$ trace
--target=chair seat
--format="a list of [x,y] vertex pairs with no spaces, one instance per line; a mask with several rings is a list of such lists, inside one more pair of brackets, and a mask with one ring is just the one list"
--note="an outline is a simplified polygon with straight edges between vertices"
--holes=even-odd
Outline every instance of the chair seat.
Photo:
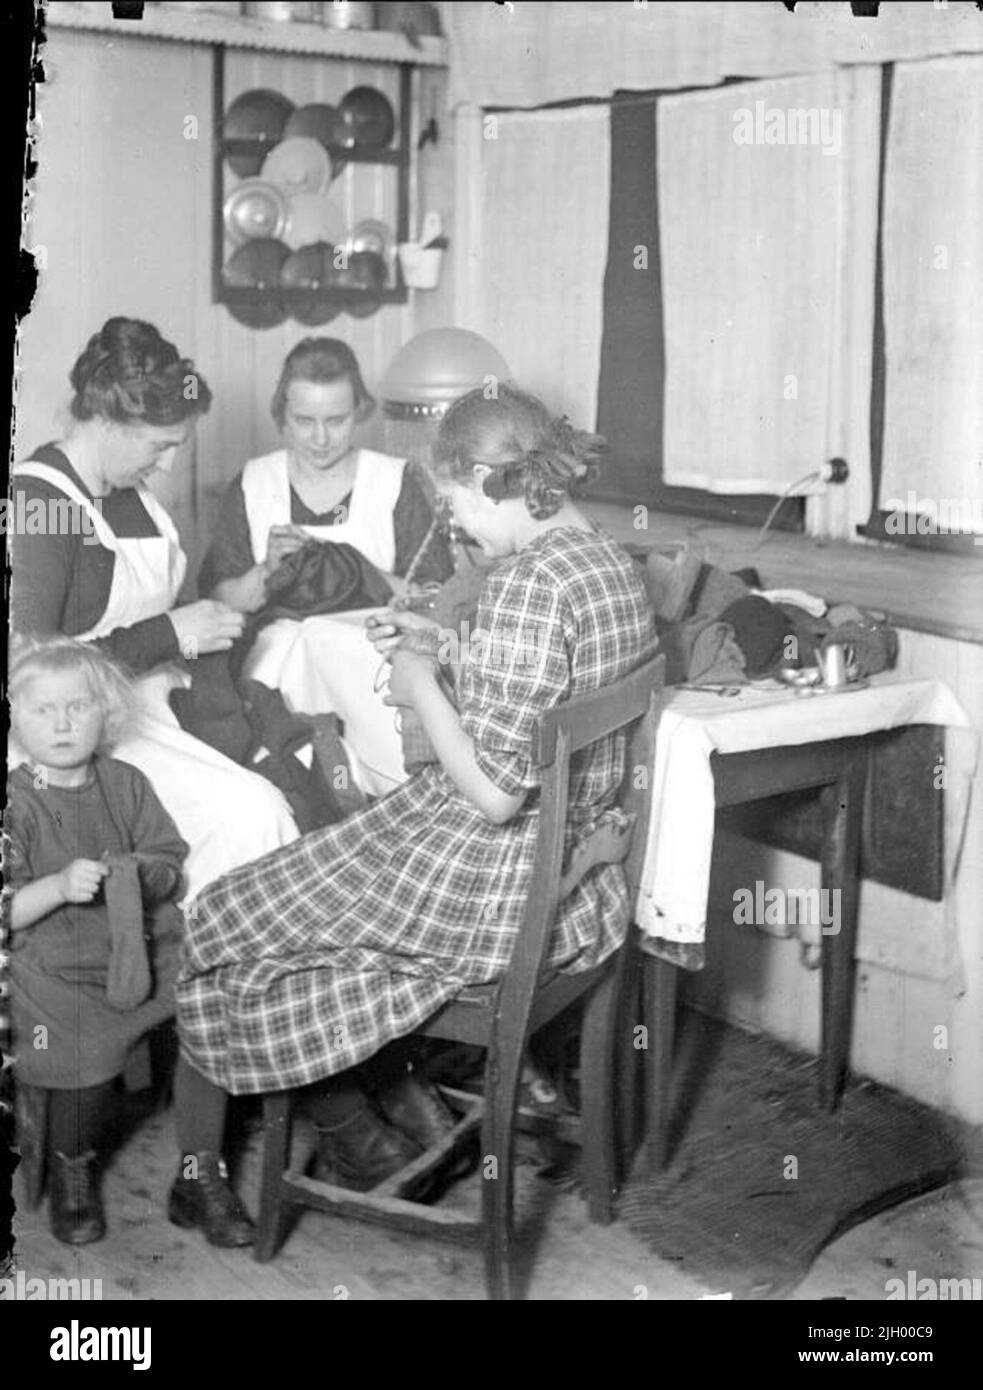
[[[424,1036],[479,1046],[487,1045],[494,1018],[499,985],[468,986],[417,1031]],[[569,974],[551,971],[540,985],[533,999],[530,1016],[530,1029],[535,1032],[598,983],[612,967],[613,959],[609,960],[590,970]]]

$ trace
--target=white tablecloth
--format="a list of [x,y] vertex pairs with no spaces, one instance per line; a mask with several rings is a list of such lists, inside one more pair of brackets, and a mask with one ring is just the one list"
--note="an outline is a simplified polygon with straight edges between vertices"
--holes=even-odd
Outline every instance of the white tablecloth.
[[[737,697],[677,689],[669,693],[657,732],[651,814],[635,919],[645,936],[678,945],[704,942],[714,829],[715,795],[710,756],[859,736],[913,724],[933,724],[971,730],[970,721],[950,689],[939,681],[902,679],[886,674],[873,678],[868,687],[797,695],[782,687],[745,687]],[[977,736],[968,735],[968,759],[975,768]],[[964,765],[963,786],[951,790],[965,798],[969,787]]]

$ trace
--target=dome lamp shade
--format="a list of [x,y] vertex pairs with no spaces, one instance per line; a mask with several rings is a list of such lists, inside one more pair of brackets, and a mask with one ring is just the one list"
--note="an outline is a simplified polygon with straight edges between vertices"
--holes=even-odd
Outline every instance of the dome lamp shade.
[[454,401],[471,390],[484,385],[489,377],[508,382],[511,376],[510,369],[501,354],[482,336],[469,330],[446,327],[423,332],[410,339],[396,354],[383,378],[380,388],[383,410],[387,417],[394,420],[414,420],[439,419]]

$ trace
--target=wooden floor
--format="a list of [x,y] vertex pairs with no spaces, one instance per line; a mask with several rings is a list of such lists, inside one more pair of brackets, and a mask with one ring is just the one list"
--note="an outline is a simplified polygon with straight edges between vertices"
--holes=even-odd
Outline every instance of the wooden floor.
[[[177,1155],[169,1113],[151,1116],[125,1143],[104,1178],[109,1233],[103,1242],[76,1250],[59,1243],[48,1232],[46,1207],[32,1213],[19,1206],[15,1218],[17,1264],[28,1276],[102,1279],[104,1299],[241,1299],[482,1300],[484,1289],[479,1251],[427,1239],[406,1236],[305,1211],[274,1262],[262,1266],[246,1251],[222,1251],[208,1245],[197,1232],[185,1232],[168,1223],[165,1211],[167,1189],[176,1171]],[[525,1297],[535,1300],[629,1300],[641,1297],[695,1299],[706,1291],[662,1262],[619,1224],[604,1228],[591,1225],[580,1197],[534,1176],[532,1164],[519,1164],[518,1184],[520,1223],[527,1237],[526,1262],[532,1267]],[[258,1136],[248,1135],[236,1183],[252,1213],[256,1210]],[[444,1200],[470,1208],[476,1205],[478,1176],[457,1185]],[[20,1201],[19,1175],[15,1177],[15,1200]]]
[[[103,1182],[110,1230],[105,1241],[76,1250],[56,1242],[48,1230],[46,1208],[30,1213],[21,1206],[20,1176],[15,1177],[17,1265],[27,1276],[101,1279],[103,1299],[299,1300],[324,1299],[468,1301],[485,1297],[478,1252],[305,1212],[273,1264],[258,1265],[248,1252],[215,1250],[196,1232],[184,1232],[168,1223],[164,1208],[177,1160],[169,1112],[143,1118],[121,1147]],[[602,1300],[693,1300],[727,1293],[681,1276],[674,1266],[651,1253],[620,1222],[602,1228],[590,1224],[580,1197],[537,1176],[537,1165],[527,1160],[518,1169],[520,1225],[525,1237],[526,1298],[535,1301]],[[899,1207],[849,1232],[824,1251],[792,1299],[836,1297],[884,1299],[886,1280],[912,1270],[933,1277],[983,1276],[983,1181],[966,1181]],[[249,1207],[255,1212],[258,1140],[255,1131],[245,1132],[237,1182]],[[458,1185],[445,1200],[469,1207],[476,1203],[478,1177]]]

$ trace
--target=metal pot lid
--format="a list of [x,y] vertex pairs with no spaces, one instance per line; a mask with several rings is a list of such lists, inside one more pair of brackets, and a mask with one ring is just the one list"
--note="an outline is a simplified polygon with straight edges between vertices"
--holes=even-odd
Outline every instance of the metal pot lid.
[[288,212],[287,199],[277,186],[261,179],[246,179],[230,192],[224,203],[223,214],[225,229],[232,240],[238,244],[257,238],[282,239],[286,225]]
[[224,278],[228,285],[265,290],[272,292],[279,290],[281,267],[290,254],[289,249],[282,241],[271,238],[248,240],[236,250],[225,265]]
[[299,322],[309,326],[318,326],[329,322],[341,312],[341,306],[328,295],[334,273],[334,246],[327,242],[320,242],[293,252],[284,263],[281,272],[281,286],[290,293],[285,299],[285,306],[292,317]]
[[382,148],[388,146],[392,140],[396,127],[395,113],[391,104],[384,94],[371,86],[357,86],[347,93],[340,103],[340,109],[346,122],[353,131],[356,146],[360,148]]
[[[255,89],[244,93],[234,100],[225,113],[223,124],[224,139],[254,140],[259,144],[280,141],[285,126],[294,109],[293,103],[280,93],[270,89]],[[259,175],[263,160],[263,152],[261,148],[255,155],[248,153],[228,156],[229,165],[237,175],[244,178]]]
[[391,273],[391,268],[394,262],[396,245],[394,233],[387,224],[377,219],[364,219],[355,225],[345,242],[345,250],[348,257],[363,252],[372,252],[381,258],[387,269],[387,279]]
[[280,274],[281,286],[288,289],[318,290],[325,291],[337,282],[333,261],[335,250],[334,244],[326,241],[320,241],[295,251],[284,261]]
[[336,106],[326,103],[311,103],[295,110],[287,121],[283,131],[283,138],[305,137],[315,139],[331,153],[332,177],[336,177],[348,162],[334,151],[340,148],[354,148],[355,140],[354,131]]

